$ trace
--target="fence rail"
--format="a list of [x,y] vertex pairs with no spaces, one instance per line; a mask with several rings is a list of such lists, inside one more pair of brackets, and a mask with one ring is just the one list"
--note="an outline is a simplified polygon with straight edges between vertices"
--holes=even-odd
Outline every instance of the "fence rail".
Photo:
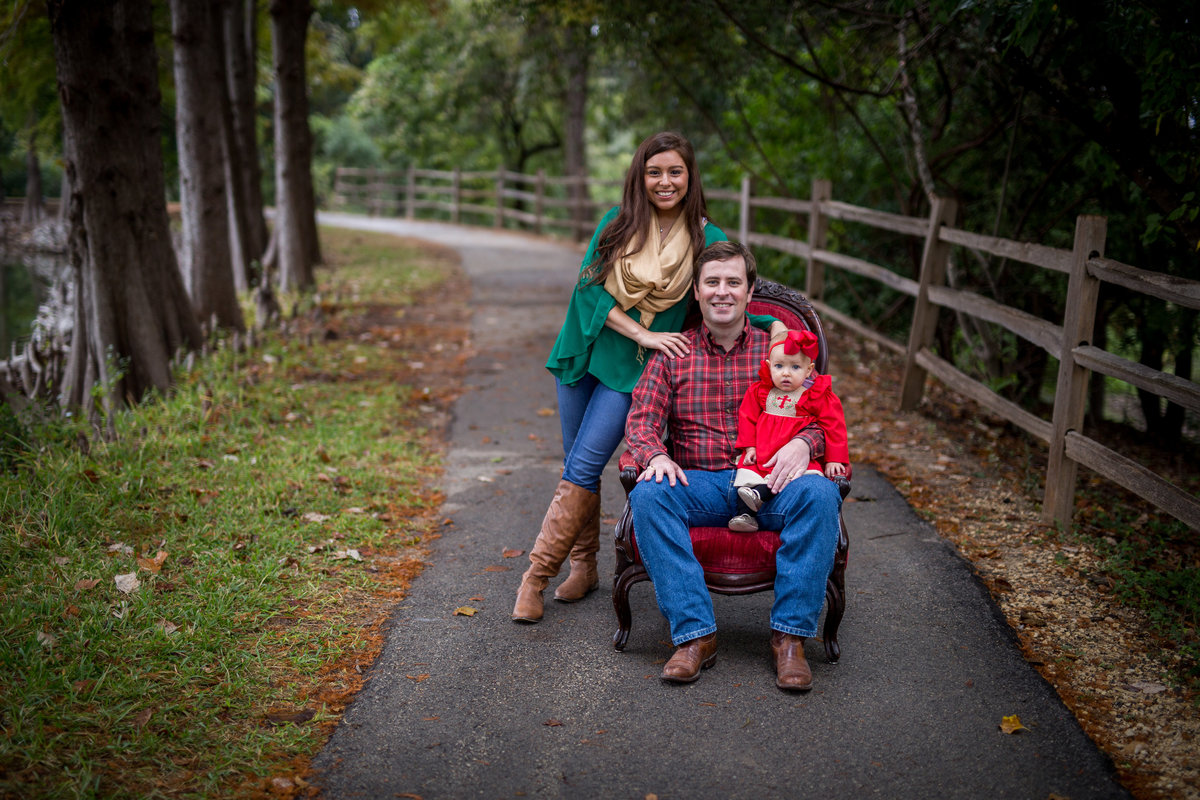
[[[1106,375],[1200,413],[1200,387],[1195,382],[1138,364],[1094,346],[1097,302],[1102,281],[1190,309],[1200,309],[1200,282],[1145,270],[1105,258],[1106,219],[1098,216],[1078,216],[1072,250],[1009,240],[951,227],[957,211],[954,200],[935,198],[929,217],[910,217],[833,200],[830,181],[814,180],[810,199],[757,196],[748,178],[737,190],[708,190],[708,200],[738,203],[738,238],[750,245],[792,255],[806,260],[805,293],[823,315],[905,357],[899,407],[912,410],[922,399],[927,376],[931,376],[1046,444],[1049,454],[1043,502],[1043,520],[1066,525],[1071,521],[1079,464],[1131,491],[1200,531],[1200,500],[1139,463],[1082,434],[1089,372]],[[563,229],[576,240],[590,235],[600,212],[616,203],[620,183],[499,171],[470,172],[411,169],[402,172],[341,168],[336,172],[335,202],[379,213],[400,213],[412,218],[418,210],[432,210],[464,223],[464,213],[500,228],[513,221],[540,233],[549,228]],[[1037,346],[1059,362],[1053,410],[1048,421],[1007,400],[932,351],[940,309],[947,309],[992,323]],[[945,285],[951,248],[960,247],[1066,275],[1068,283],[1064,317],[1060,322],[1050,321],[982,295]],[[826,267],[868,278],[914,300],[908,344],[897,342],[823,301]],[[831,219],[919,239],[923,247],[917,280],[886,266],[828,249],[828,229]],[[754,228],[755,211],[765,209],[807,217],[806,241]]]

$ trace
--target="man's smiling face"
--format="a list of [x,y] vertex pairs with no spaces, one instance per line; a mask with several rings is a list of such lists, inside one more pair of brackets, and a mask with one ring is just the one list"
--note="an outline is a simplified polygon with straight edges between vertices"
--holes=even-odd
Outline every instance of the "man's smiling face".
[[752,288],[747,281],[745,260],[741,257],[737,256],[726,260],[710,261],[702,265],[699,279],[695,287],[695,295],[702,317],[710,329],[716,331],[743,327],[744,316],[752,294]]

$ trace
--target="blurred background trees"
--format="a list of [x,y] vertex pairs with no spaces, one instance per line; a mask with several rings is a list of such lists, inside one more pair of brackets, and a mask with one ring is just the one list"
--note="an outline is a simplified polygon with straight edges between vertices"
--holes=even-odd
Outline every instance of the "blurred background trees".
[[[732,188],[749,174],[757,192],[807,198],[813,178],[830,178],[838,200],[905,214],[926,214],[933,194],[956,198],[965,230],[1068,247],[1075,215],[1094,212],[1109,217],[1108,256],[1155,271],[1200,278],[1200,132],[1200,31],[1187,4],[1109,0],[847,0],[837,3],[764,0],[686,0],[665,6],[632,0],[372,0],[356,3],[327,0],[208,0],[222,31],[226,90],[212,114],[230,116],[222,147],[230,215],[231,267],[239,291],[265,279],[304,290],[321,255],[306,191],[318,207],[328,196],[336,166],[495,169],[619,179],[638,140],[659,129],[677,129],[696,143],[706,186]],[[0,23],[5,90],[0,98],[0,176],[8,196],[56,195],[62,173],[61,115],[43,5],[16,0]],[[1053,367],[1041,351],[979,322],[944,314],[938,340],[942,354],[1028,408],[1044,402]],[[1101,332],[1109,348],[1189,378],[1198,337],[1195,313],[1126,297],[1111,288],[1103,298]],[[1049,319],[1061,316],[1065,279],[959,249],[954,254],[950,280]],[[171,8],[152,5],[164,121],[162,150],[167,199],[184,201],[186,95],[172,70]],[[827,288],[827,301],[878,329],[896,334],[907,329],[908,301],[844,274]],[[833,247],[914,275],[919,255],[910,243],[835,223]],[[1139,409],[1151,436],[1177,442],[1183,410],[1145,397]],[[780,254],[765,258],[765,274],[802,286],[804,264]],[[262,205],[277,207],[276,221],[302,239],[266,245]],[[805,220],[763,211],[757,226],[801,236]],[[711,203],[715,223],[735,230],[735,209]],[[1105,406],[1104,384],[1096,383],[1092,411]],[[296,96],[297,73],[308,92]]]

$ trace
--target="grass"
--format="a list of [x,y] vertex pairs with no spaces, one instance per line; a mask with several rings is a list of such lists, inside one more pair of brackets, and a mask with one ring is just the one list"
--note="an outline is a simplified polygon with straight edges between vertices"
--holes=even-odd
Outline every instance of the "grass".
[[[354,662],[379,644],[379,615],[362,616],[363,603],[344,599],[367,594],[391,602],[420,567],[421,541],[432,533],[438,500],[424,480],[438,460],[425,438],[426,396],[396,379],[396,360],[406,357],[406,341],[357,322],[394,319],[447,276],[445,257],[402,246],[393,237],[323,231],[323,243],[333,268],[320,271],[317,300],[301,303],[301,319],[312,321],[312,336],[298,324],[243,354],[226,347],[180,376],[170,398],[152,398],[116,419],[117,440],[99,443],[75,420],[0,413],[0,593],[0,727],[0,797],[205,797],[252,794],[297,755],[311,754],[324,740],[329,721],[355,688]],[[128,574],[137,578],[136,589],[117,585]]]

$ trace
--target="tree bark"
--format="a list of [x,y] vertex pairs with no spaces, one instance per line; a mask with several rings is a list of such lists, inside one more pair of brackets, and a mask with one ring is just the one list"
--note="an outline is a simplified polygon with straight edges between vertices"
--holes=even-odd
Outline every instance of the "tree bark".
[[28,128],[26,156],[26,183],[24,203],[22,209],[21,222],[25,225],[34,225],[42,219],[45,213],[42,183],[40,169],[40,161],[38,155],[34,119],[31,118]]
[[64,126],[65,164],[69,188],[69,253],[76,280],[76,305],[71,347],[61,397],[64,406],[94,408],[92,387],[100,385],[102,401],[107,410],[140,399],[147,391],[170,388],[170,358],[181,348],[198,348],[203,340],[184,287],[169,232],[161,147],[161,104],[150,0],[114,0],[100,4],[84,0],[48,0]]
[[222,141],[222,109],[224,98],[224,75],[218,23],[219,0],[171,0],[176,96],[176,124],[181,182],[181,212],[183,225],[182,270],[197,316],[203,321],[214,319],[219,327],[244,331],[244,324],[235,286],[230,240],[225,163]]
[[[255,261],[261,263],[269,237],[263,212],[262,175],[257,138],[255,105],[257,44],[257,3],[253,0],[229,0],[224,9],[223,19],[229,104],[232,120],[232,143],[239,164],[233,176],[240,190],[241,208],[238,215],[243,228],[244,256],[248,264]],[[247,282],[257,281],[261,269],[250,268]]]
[[276,79],[275,126],[276,227],[278,232],[279,282],[281,290],[309,290],[315,285],[313,266],[321,261],[316,224],[315,199],[311,173],[312,137],[309,126],[305,58],[305,37],[312,9],[309,0],[271,0],[269,6],[273,47],[273,65]]
[[568,197],[571,203],[571,215],[574,239],[586,237],[590,214],[588,206],[589,194],[585,180],[587,175],[586,140],[586,114],[590,57],[590,44],[589,29],[588,25],[574,25],[565,31],[565,46],[562,56],[562,62],[566,75],[564,141],[564,171],[566,176],[576,178],[579,182],[569,184]]

